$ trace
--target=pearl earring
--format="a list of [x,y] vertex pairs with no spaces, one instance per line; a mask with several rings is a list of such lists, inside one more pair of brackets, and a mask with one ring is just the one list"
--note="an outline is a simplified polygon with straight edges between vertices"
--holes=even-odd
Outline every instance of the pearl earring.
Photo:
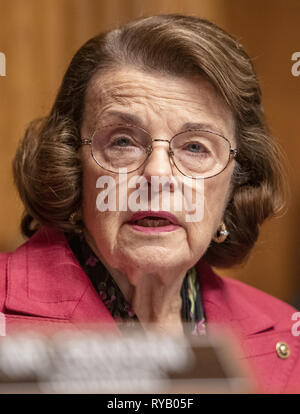
[[215,236],[213,237],[213,241],[215,241],[217,243],[221,243],[225,241],[229,234],[229,233],[226,228],[226,226],[224,222],[222,222],[219,227],[217,231]]

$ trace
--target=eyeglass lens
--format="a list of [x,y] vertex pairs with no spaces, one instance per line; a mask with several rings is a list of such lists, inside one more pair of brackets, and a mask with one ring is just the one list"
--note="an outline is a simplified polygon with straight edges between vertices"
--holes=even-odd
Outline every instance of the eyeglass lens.
[[[170,141],[170,149],[174,164],[181,173],[188,176],[195,177],[199,176],[204,177],[216,175],[224,169],[229,161],[230,145],[226,138],[210,131],[198,130],[189,130],[175,135]],[[138,127],[123,125],[109,125],[96,130],[92,138],[92,155],[98,164],[109,171],[118,172],[120,168],[126,168],[128,172],[136,170],[145,162],[151,151],[152,138],[150,134],[144,130]]]

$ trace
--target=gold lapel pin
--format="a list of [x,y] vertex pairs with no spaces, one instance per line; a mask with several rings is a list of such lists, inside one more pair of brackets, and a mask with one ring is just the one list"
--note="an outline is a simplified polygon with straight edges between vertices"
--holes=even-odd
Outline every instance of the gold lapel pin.
[[278,342],[276,345],[276,351],[279,358],[283,359],[287,359],[290,355],[291,352],[289,347],[287,343],[283,342]]

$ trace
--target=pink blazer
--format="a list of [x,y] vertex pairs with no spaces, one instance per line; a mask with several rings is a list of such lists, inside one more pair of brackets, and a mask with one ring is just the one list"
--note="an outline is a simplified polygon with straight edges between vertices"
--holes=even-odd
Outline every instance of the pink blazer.
[[[71,251],[63,234],[47,228],[43,228],[14,252],[0,254],[0,311],[6,315],[7,331],[17,322],[24,322],[32,325],[49,324],[64,326],[88,322],[97,322],[119,333],[118,327]],[[260,392],[279,393],[300,393],[300,336],[292,335],[292,325],[296,323],[290,318],[297,311],[287,304],[254,288],[235,280],[217,276],[208,265],[200,261],[197,269],[200,279],[203,304],[208,324],[222,324],[227,326],[238,335],[242,351],[258,382]],[[276,348],[277,342],[284,342],[290,348],[290,356],[284,360]]]

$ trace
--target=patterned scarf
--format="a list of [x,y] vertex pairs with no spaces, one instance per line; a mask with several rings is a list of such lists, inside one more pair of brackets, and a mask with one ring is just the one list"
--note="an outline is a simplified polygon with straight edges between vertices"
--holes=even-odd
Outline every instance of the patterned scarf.
[[[91,281],[103,302],[120,328],[132,326],[138,322],[137,317],[115,281],[103,264],[95,254],[86,241],[83,234],[66,234],[65,235],[69,245],[80,265]],[[187,334],[198,335],[205,335],[206,331],[206,326],[199,285],[195,267],[188,270],[184,279],[181,290],[182,306],[181,313],[182,321],[185,322],[184,326]]]

